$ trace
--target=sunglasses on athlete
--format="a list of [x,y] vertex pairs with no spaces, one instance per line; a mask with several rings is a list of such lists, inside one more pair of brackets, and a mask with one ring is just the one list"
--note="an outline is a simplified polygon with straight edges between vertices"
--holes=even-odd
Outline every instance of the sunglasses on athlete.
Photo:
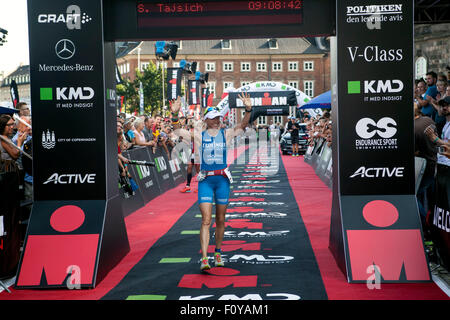
[[217,107],[207,107],[209,108],[205,109],[204,114],[205,115],[210,112],[213,111],[221,112],[219,111],[221,110]]

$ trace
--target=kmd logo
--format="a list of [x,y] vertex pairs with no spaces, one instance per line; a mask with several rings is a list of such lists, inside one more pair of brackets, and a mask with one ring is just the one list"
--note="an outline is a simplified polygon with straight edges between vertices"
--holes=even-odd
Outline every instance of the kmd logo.
[[47,132],[42,132],[42,138],[41,142],[43,147],[46,149],[52,149],[54,148],[56,144],[55,133],[53,132],[50,133],[50,132],[48,129]]
[[[363,84],[364,93],[375,93],[379,94],[384,93],[398,93],[402,91],[404,87],[402,80],[365,80]],[[348,94],[361,94],[361,81],[348,81]]]
[[[396,135],[397,131],[397,123],[393,119],[388,117],[385,117],[376,122],[373,119],[367,118],[360,119],[356,125],[355,129],[357,134],[361,139],[356,139],[355,144],[356,148],[361,150],[363,149],[367,150],[368,149],[397,149],[397,139],[391,139]],[[382,139],[371,139],[377,134]]]
[[[89,87],[56,87],[56,100],[60,101],[79,100],[89,100],[93,98],[95,94],[94,90]],[[53,92],[53,88],[40,88],[40,101],[50,101],[54,99]]]
[[364,99],[365,102],[374,102],[397,101],[401,101],[403,97],[400,95],[386,95],[388,94],[397,93],[401,93],[404,88],[404,84],[401,80],[396,79],[392,80],[376,80],[354,81],[347,81],[347,93],[350,95],[361,94],[361,93],[365,94]]
[[139,177],[141,180],[150,176],[151,174],[151,170],[150,168],[146,166],[142,166],[138,165],[139,166],[136,166]]
[[85,13],[81,13],[80,7],[76,5],[71,5],[67,7],[67,8],[65,13],[47,13],[39,14],[37,21],[40,24],[57,24],[62,23],[66,24],[66,25],[69,30],[75,30],[73,29],[81,30],[81,25],[92,21],[91,17]]
[[168,167],[167,168],[167,164],[164,158],[165,157],[159,157],[155,159],[155,164],[158,172],[166,171]]

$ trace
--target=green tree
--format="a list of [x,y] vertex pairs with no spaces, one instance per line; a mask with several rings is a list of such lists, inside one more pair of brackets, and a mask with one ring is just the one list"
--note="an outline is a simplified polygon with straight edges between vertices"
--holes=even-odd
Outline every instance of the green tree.
[[[126,110],[128,113],[139,112],[140,101],[139,94],[140,83],[142,82],[144,95],[144,113],[152,115],[163,113],[162,75],[162,71],[161,67],[157,68],[153,62],[150,62],[146,68],[142,72],[136,69],[136,78],[133,82],[125,78],[123,84],[117,85],[117,91],[118,95],[124,96],[126,101]],[[165,90],[167,90],[166,85],[164,82]]]
[[[137,71],[136,75],[137,87],[138,89],[141,81],[143,85],[144,99],[144,109],[145,113],[153,115],[160,113],[162,113],[163,109],[162,78],[162,72],[161,65],[158,69],[153,62],[150,62],[143,72]],[[166,86],[165,82],[164,84],[165,88]]]
[[122,84],[118,84],[116,87],[116,91],[119,96],[124,96],[125,102],[125,112],[130,113],[134,112],[134,111],[138,110],[139,102],[139,96],[135,86],[133,82],[127,79],[124,79]]

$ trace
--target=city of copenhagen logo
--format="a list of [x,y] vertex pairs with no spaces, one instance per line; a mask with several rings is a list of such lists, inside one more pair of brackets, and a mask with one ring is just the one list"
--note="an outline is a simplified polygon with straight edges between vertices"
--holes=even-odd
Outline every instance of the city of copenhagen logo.
[[94,137],[80,137],[60,138],[62,137],[56,138],[55,132],[48,129],[46,130],[48,131],[43,131],[41,137],[41,144],[43,148],[48,150],[53,149],[54,149],[57,143],[89,143],[96,142],[96,138]]
[[80,30],[84,24],[85,24],[93,20],[87,13],[81,11],[80,7],[76,5],[71,5],[67,7],[67,8],[65,13],[40,13],[37,18],[37,22],[40,24],[65,24],[68,30]]
[[355,146],[357,150],[366,150],[397,149],[397,139],[393,137],[397,134],[397,124],[395,120],[389,117],[384,117],[377,121],[370,118],[363,118],[358,121],[355,127],[356,133],[360,139],[355,139]]
[[42,132],[42,138],[41,142],[43,147],[46,149],[52,149],[54,148],[56,144],[56,140],[54,131],[50,132],[48,129],[45,133],[45,131]]

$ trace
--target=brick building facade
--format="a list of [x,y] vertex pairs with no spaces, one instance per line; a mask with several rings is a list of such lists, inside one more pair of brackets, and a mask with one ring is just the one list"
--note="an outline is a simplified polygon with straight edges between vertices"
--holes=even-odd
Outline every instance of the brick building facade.
[[[164,61],[166,67],[177,67],[182,59],[191,62],[197,62],[197,70],[210,75],[207,85],[214,94],[214,104],[218,103],[226,88],[230,87],[237,88],[252,82],[267,81],[272,81],[284,83],[302,91],[310,97],[314,97],[330,89],[330,59],[328,51],[320,49],[305,38],[287,38],[283,39],[258,39],[183,41],[177,42],[179,46],[176,59]],[[155,55],[155,41],[146,41],[127,55],[117,59],[118,68],[124,78],[134,79],[139,63],[142,69],[151,61],[157,63]],[[269,117],[260,119],[261,123],[269,125],[271,121],[284,123],[287,117]],[[238,114],[238,122],[242,115]],[[291,110],[293,115],[295,110]]]

